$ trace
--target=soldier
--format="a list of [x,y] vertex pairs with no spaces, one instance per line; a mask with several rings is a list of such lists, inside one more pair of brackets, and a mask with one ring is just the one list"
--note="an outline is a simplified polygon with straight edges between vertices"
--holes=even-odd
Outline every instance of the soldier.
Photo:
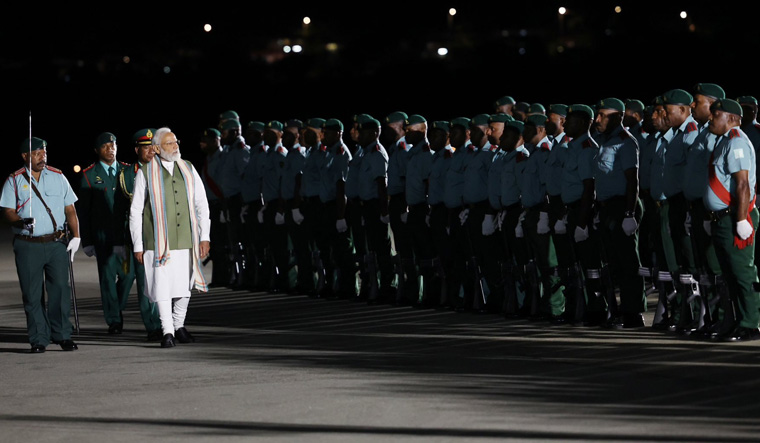
[[451,251],[449,235],[447,231],[448,225],[448,213],[444,201],[445,184],[446,172],[449,166],[453,153],[449,140],[451,125],[448,121],[433,121],[428,132],[430,148],[433,152],[433,157],[428,184],[428,195],[427,202],[430,208],[429,222],[430,232],[434,257],[431,265],[438,277],[435,281],[436,285],[429,291],[433,294],[439,293],[440,297],[435,303],[438,308],[451,308],[446,269],[451,260]]
[[636,139],[640,147],[643,146],[648,134],[647,134],[642,125],[644,118],[644,104],[640,100],[634,99],[627,99],[625,102],[625,111],[623,119],[623,125]]
[[103,311],[109,334],[121,334],[123,329],[123,317],[122,312],[126,305],[134,274],[133,269],[125,273],[124,230],[125,214],[117,214],[114,207],[115,198],[119,175],[123,168],[130,166],[116,160],[117,147],[116,138],[112,133],[104,132],[96,138],[94,150],[98,160],[83,170],[80,186],[80,198],[77,205],[80,216],[83,250],[87,256],[96,255]]
[[[203,131],[199,142],[200,148],[205,156],[203,166],[200,172],[209,204],[211,224],[210,238],[211,242],[209,257],[213,264],[211,281],[208,287],[226,286],[233,283],[229,259],[232,252],[229,248],[226,214],[224,203],[224,196],[220,184],[222,180],[220,168],[223,162],[224,152],[221,147],[220,132],[214,128],[208,128]],[[149,139],[145,140],[140,137],[143,144],[136,147],[139,161],[134,166],[135,170],[140,168],[140,163],[144,164],[151,160],[155,153],[149,148],[151,144]],[[150,158],[146,157],[146,161],[140,159],[142,149],[149,152]],[[132,187],[134,182],[132,177]]]
[[530,104],[526,102],[517,102],[513,107],[512,112],[513,110],[513,117],[515,120],[525,122],[528,113],[530,109]]
[[224,161],[221,167],[221,186],[224,197],[226,226],[229,246],[233,256],[231,266],[234,276],[232,288],[242,288],[247,285],[245,271],[244,272],[246,259],[242,224],[243,202],[242,194],[243,176],[250,157],[250,148],[241,135],[241,125],[239,121],[231,118],[222,123],[221,138],[224,154]]
[[311,268],[312,283],[308,295],[312,297],[318,297],[327,295],[325,268],[319,251],[318,244],[324,236],[322,229],[323,206],[319,198],[321,183],[321,171],[327,148],[321,143],[322,135],[322,130],[325,120],[320,118],[312,118],[307,120],[303,137],[303,141],[306,148],[304,155],[304,162],[301,174],[296,179],[299,192],[297,206],[292,211],[294,219],[303,217],[301,224],[304,230],[304,235],[308,242],[311,253]]
[[516,103],[514,99],[510,96],[503,96],[497,100],[494,104],[494,113],[498,114],[501,113],[509,115],[511,117],[513,117],[512,109]]
[[243,171],[241,194],[243,205],[240,216],[243,228],[242,237],[245,243],[246,259],[246,281],[248,286],[256,290],[268,290],[269,278],[269,267],[266,263],[271,264],[271,258],[266,255],[266,235],[259,217],[260,212],[263,206],[262,191],[262,179],[268,148],[263,139],[263,134],[266,127],[265,123],[258,121],[249,121],[246,126],[245,139],[250,144],[249,159]]
[[608,327],[636,328],[644,326],[643,314],[646,310],[646,298],[644,293],[643,278],[638,275],[640,264],[637,245],[638,237],[637,232],[643,210],[638,195],[638,147],[634,137],[621,125],[625,106],[621,100],[614,98],[608,98],[599,102],[598,113],[596,122],[599,133],[597,140],[600,146],[594,173],[599,223],[599,232],[602,243],[603,260],[611,267],[613,280],[619,284],[622,316],[616,316],[613,311],[615,300],[609,298],[607,307],[609,315]]
[[[758,103],[756,98],[752,96],[742,96],[737,98],[737,102],[742,106],[743,115],[741,129],[745,132],[755,148],[756,152],[760,147],[760,124],[757,120],[758,108]],[[760,253],[760,248],[756,248],[756,254]],[[760,207],[760,202],[757,202],[758,207]],[[756,159],[760,159],[760,156],[756,156]]]
[[368,276],[364,272],[363,260],[367,252],[365,230],[362,220],[361,212],[360,185],[361,164],[364,154],[364,150],[358,142],[359,136],[358,126],[360,122],[372,117],[365,114],[355,114],[352,120],[352,125],[349,133],[351,141],[349,145],[352,158],[348,168],[345,187],[346,197],[346,216],[350,234],[355,251],[354,258],[360,273],[360,279],[361,285],[359,293],[359,299],[366,300],[369,294],[370,289]]
[[222,130],[225,123],[229,120],[235,120],[240,122],[239,115],[236,111],[232,110],[228,110],[219,114],[218,122],[217,126],[219,130]]
[[[5,181],[0,198],[0,204],[5,220],[11,224],[14,235],[13,246],[18,277],[21,288],[31,353],[43,353],[51,342],[60,345],[63,351],[72,351],[78,349],[78,345],[71,339],[72,326],[69,319],[71,308],[71,289],[69,280],[70,264],[80,245],[79,226],[75,205],[77,198],[62,172],[47,165],[47,142],[36,137],[22,141],[20,151],[26,167],[19,169]],[[72,236],[65,245],[65,222]],[[49,296],[46,303],[44,299],[45,290]]]
[[[119,220],[119,224],[122,228],[120,235],[124,238],[125,244],[124,269],[128,271],[128,276],[133,276],[137,284],[137,299],[142,320],[147,332],[147,341],[159,341],[163,335],[157,308],[155,303],[151,303],[145,292],[145,270],[143,265],[135,261],[132,254],[132,242],[129,234],[128,217],[134,188],[135,178],[138,170],[152,160],[155,154],[152,144],[152,139],[155,129],[146,128],[133,133],[132,139],[137,157],[137,161],[128,167],[123,168],[118,177],[118,183],[119,191],[115,194],[114,211]],[[126,294],[130,292],[132,284],[130,279],[126,289]]]
[[709,185],[703,198],[711,220],[704,227],[712,237],[715,248],[732,300],[736,303],[737,315],[735,327],[717,336],[724,341],[746,341],[760,338],[760,311],[756,286],[758,281],[757,270],[754,263],[755,231],[758,221],[758,211],[755,206],[756,190],[755,150],[744,132],[739,128],[742,116],[742,108],[735,100],[723,99],[715,102],[711,107],[712,115],[708,129],[719,138],[710,160],[709,175]]

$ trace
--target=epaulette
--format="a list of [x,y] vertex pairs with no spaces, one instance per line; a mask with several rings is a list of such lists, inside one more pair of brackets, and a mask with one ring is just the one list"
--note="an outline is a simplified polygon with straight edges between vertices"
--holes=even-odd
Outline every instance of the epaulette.
[[281,145],[277,147],[277,153],[282,154],[286,154],[287,150],[286,152],[285,148]]
[[95,164],[96,163],[94,163],[82,170],[82,173],[86,172],[93,168],[94,168]]
[[379,144],[376,144],[375,146],[375,150],[376,152],[380,152],[381,150],[381,148]]
[[756,123],[752,125],[756,128],[756,129],[760,131],[760,123]]
[[343,155],[345,151],[343,145],[340,145],[338,148],[338,155]]
[[136,174],[140,167],[138,162],[136,162],[133,166],[134,173]]
[[729,131],[729,136],[728,134],[729,139],[734,139],[732,138],[740,137],[740,133],[738,129],[736,128],[734,128]]
[[26,169],[27,168],[23,167],[13,173],[14,178],[16,176],[22,175]]
[[407,145],[404,141],[402,141],[399,143],[399,147],[405,151],[407,151],[408,150]]
[[698,130],[698,127],[696,123],[694,122],[690,122],[686,127],[686,131],[684,132],[689,133]]
[[541,144],[540,148],[541,150],[550,151],[550,145],[547,143],[545,142]]
[[131,166],[131,165],[127,163],[122,161],[118,161],[121,165],[127,167],[127,166]]
[[499,149],[498,145],[491,145],[490,151],[493,152],[498,151]]
[[63,174],[63,173],[60,169],[47,165],[46,168],[52,172],[58,173],[59,174]]

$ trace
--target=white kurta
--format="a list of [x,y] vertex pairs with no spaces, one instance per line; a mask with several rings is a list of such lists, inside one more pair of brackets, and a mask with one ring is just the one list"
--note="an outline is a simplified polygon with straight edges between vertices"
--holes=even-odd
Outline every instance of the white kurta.
[[[193,287],[191,253],[190,249],[180,250],[170,250],[170,260],[163,266],[153,267],[155,251],[144,251],[143,236],[143,210],[149,197],[145,177],[142,170],[138,170],[135,181],[133,198],[131,204],[129,216],[130,231],[134,252],[144,252],[143,261],[145,265],[145,286],[146,294],[151,302],[190,296],[190,291]],[[195,168],[192,168],[195,188],[193,196],[198,223],[200,241],[209,241],[210,224],[208,204],[203,183]],[[173,176],[174,170],[174,162],[161,161],[162,166]]]

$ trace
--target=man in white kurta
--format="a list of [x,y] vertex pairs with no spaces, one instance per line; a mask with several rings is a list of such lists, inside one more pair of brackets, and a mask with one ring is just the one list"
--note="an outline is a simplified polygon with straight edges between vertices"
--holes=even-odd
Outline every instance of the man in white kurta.
[[200,265],[200,259],[205,257],[209,250],[209,208],[202,180],[192,164],[181,159],[179,151],[179,141],[169,128],[161,128],[154,134],[153,143],[157,153],[152,162],[142,167],[136,174],[134,193],[129,215],[130,231],[134,246],[135,259],[145,265],[145,287],[148,298],[157,304],[163,332],[161,347],[173,347],[176,343],[175,339],[181,343],[189,343],[195,341],[184,326],[191,290],[196,289],[205,292],[207,287]]

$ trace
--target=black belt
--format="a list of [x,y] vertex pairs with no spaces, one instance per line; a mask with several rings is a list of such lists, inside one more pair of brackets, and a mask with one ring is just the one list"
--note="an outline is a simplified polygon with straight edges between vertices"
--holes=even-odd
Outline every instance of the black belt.
[[510,212],[517,210],[521,211],[522,209],[521,204],[518,200],[518,202],[514,203],[503,208],[505,211]]
[[64,231],[56,231],[55,233],[39,236],[29,236],[20,234],[16,234],[15,238],[29,242],[40,243],[46,243],[55,241],[64,237],[65,234]]
[[722,210],[716,211],[707,211],[707,215],[711,221],[717,222],[718,221],[725,216],[729,215],[730,213],[731,208],[730,207]]

